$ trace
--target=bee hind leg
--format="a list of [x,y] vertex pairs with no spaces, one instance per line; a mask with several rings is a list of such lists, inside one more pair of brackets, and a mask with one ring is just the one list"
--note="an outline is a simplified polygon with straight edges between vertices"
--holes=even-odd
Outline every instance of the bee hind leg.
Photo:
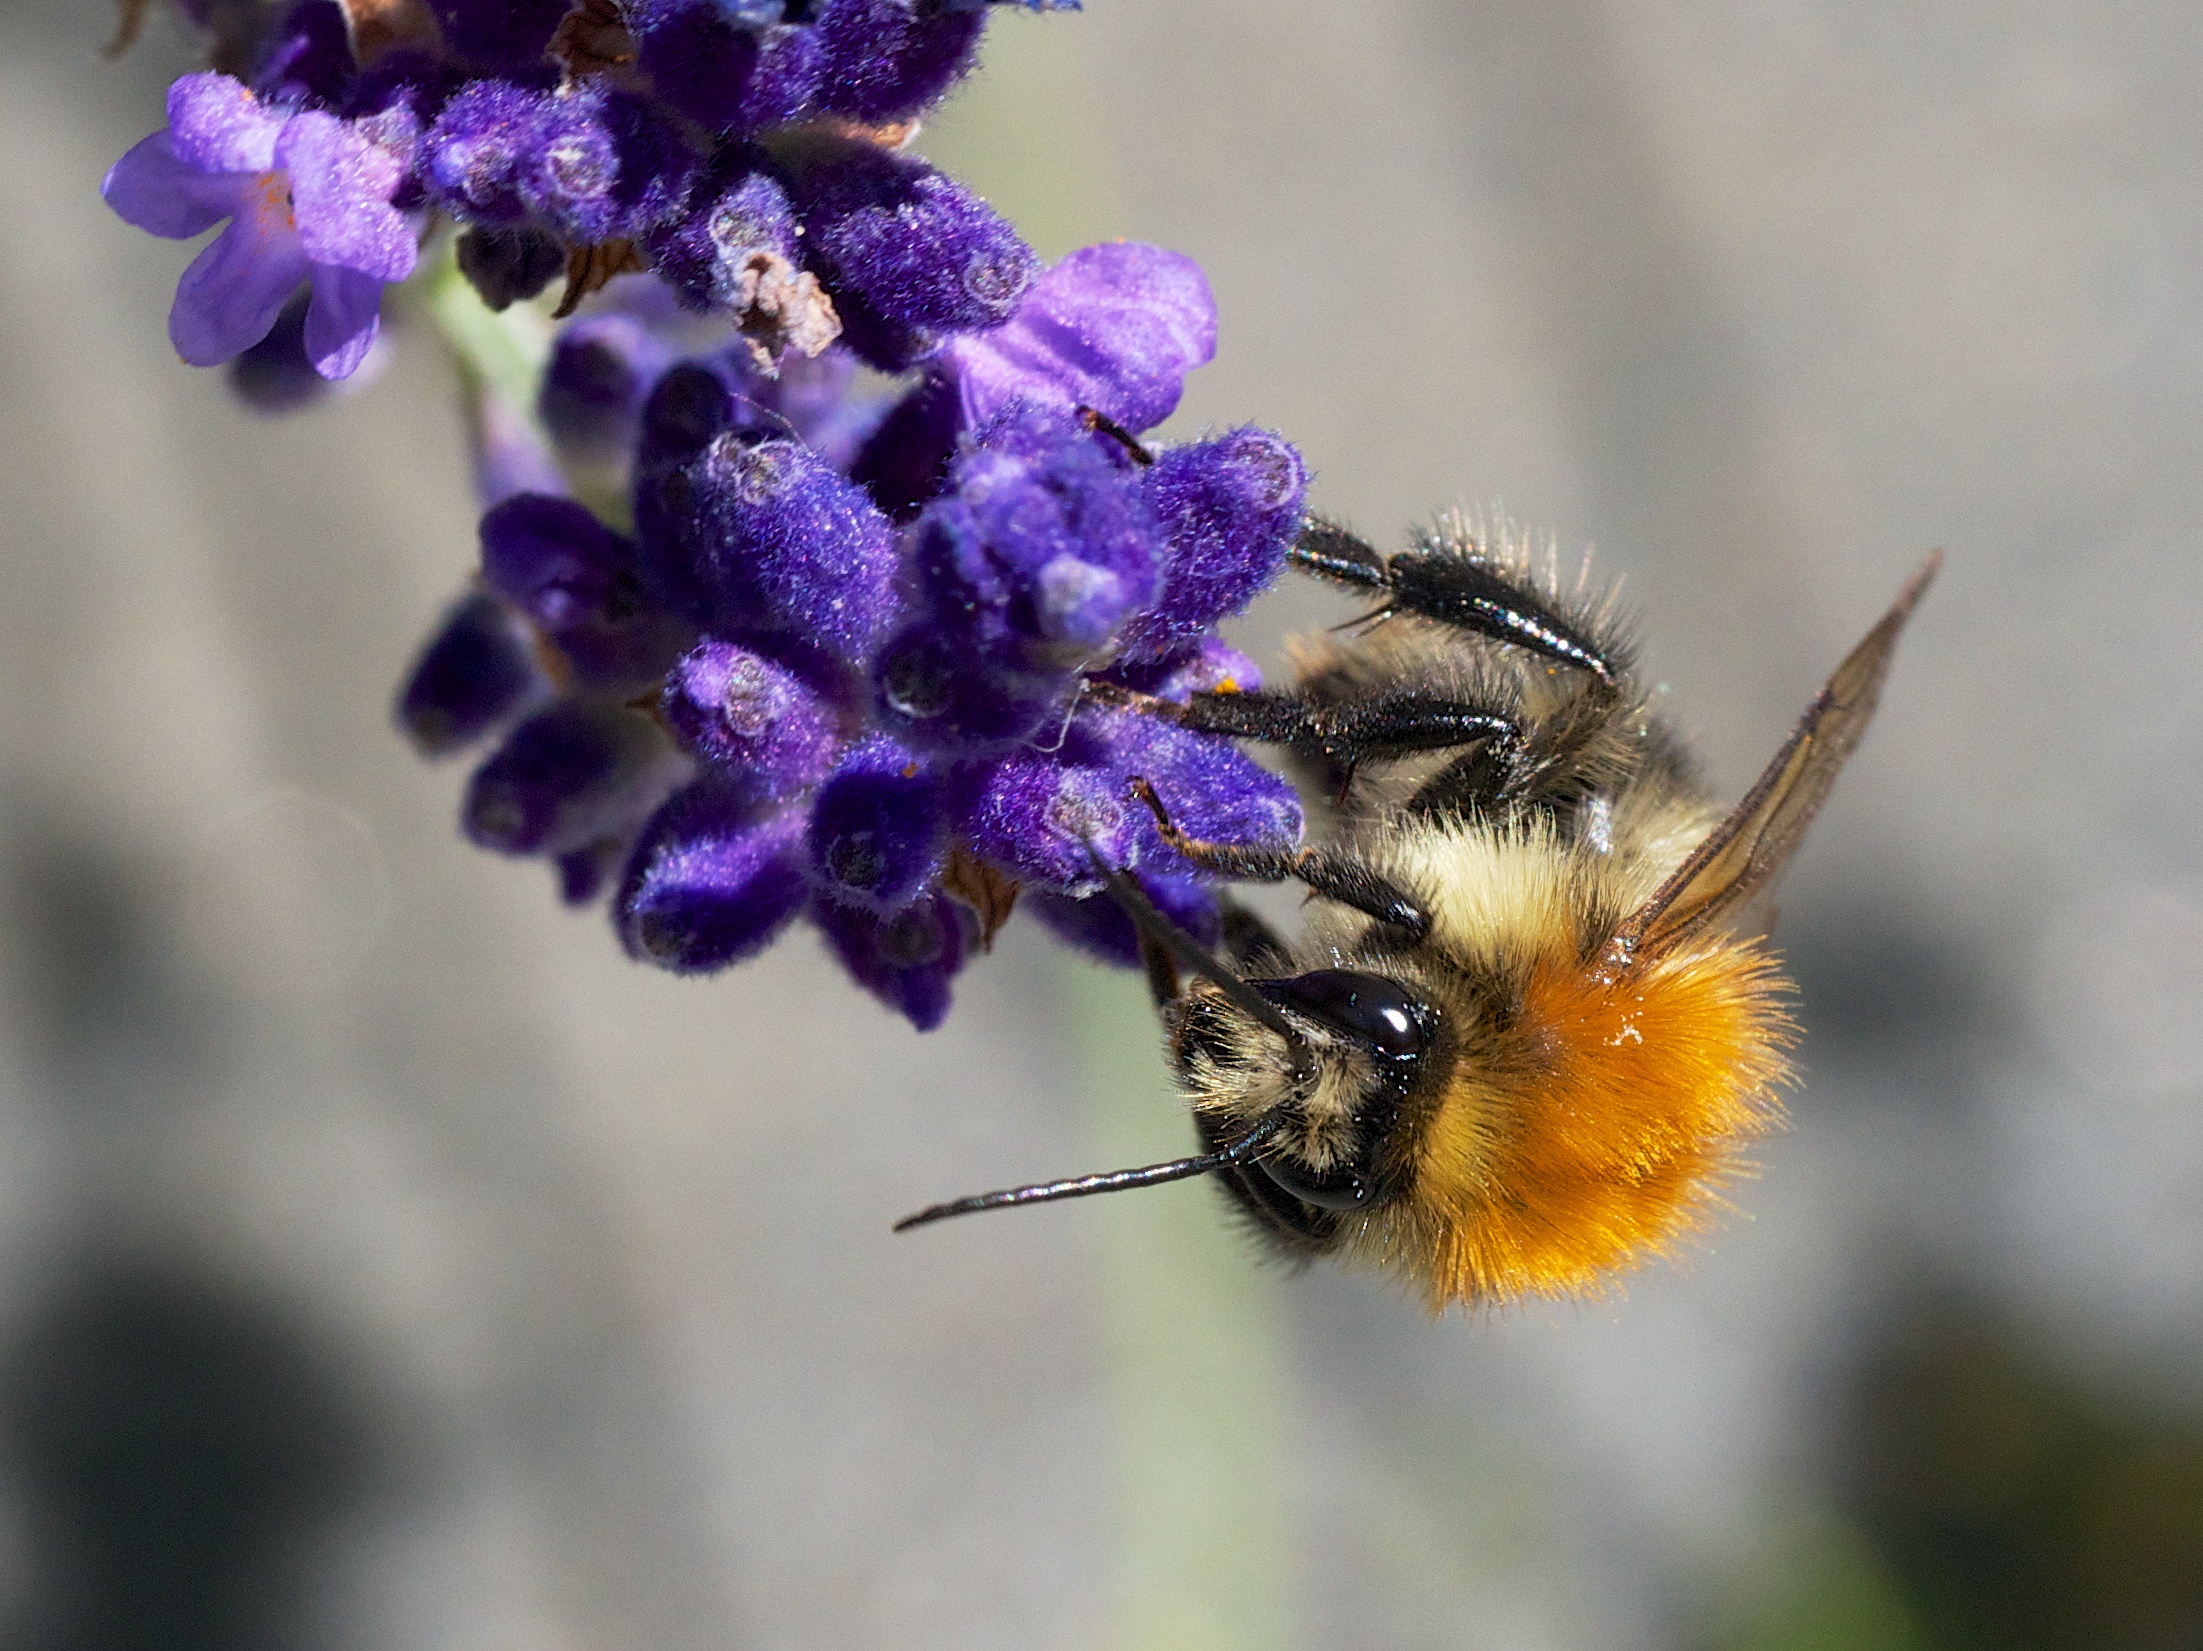
[[1261,849],[1192,838],[1175,825],[1151,783],[1135,777],[1130,789],[1155,815],[1158,833],[1167,845],[1200,869],[1236,880],[1267,882],[1299,881],[1316,895],[1342,903],[1417,941],[1429,932],[1430,919],[1424,904],[1357,858],[1318,849]]

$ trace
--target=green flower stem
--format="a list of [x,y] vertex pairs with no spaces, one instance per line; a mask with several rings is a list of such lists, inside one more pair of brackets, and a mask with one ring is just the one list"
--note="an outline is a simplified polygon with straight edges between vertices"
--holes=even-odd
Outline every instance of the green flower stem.
[[[1272,1651],[1293,1642],[1292,1528],[1285,1515],[1290,1488],[1279,1446],[1296,1428],[1276,1277],[1233,1228],[1217,1188],[1197,1180],[1098,1200],[1109,1390],[1115,1416],[1119,1585],[1116,1623],[1102,1642],[1117,1651]],[[1067,962],[1066,1000],[1076,1069],[1084,1075],[1097,1165],[1131,1165],[1182,1155],[1193,1140],[1181,1100],[1169,1084],[1154,1016],[1139,976]]]

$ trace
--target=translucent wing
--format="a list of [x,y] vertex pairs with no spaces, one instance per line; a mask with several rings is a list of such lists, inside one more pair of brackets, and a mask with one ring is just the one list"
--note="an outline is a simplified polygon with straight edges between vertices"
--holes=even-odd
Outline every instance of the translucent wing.
[[1793,733],[1745,798],[1618,932],[1608,957],[1622,966],[1637,955],[1658,952],[1739,915],[1755,896],[1768,892],[1828,794],[1840,770],[1860,740],[1873,713],[1903,627],[1940,566],[1940,551],[1927,556],[1888,612],[1842,662],[1802,716]]

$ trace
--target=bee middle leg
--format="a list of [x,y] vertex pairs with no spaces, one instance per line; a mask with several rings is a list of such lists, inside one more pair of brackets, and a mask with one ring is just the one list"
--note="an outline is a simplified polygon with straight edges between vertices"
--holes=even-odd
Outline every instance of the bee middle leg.
[[1341,803],[1362,763],[1481,745],[1505,768],[1525,742],[1520,724],[1492,705],[1406,689],[1386,689],[1351,699],[1301,691],[1195,693],[1184,705],[1108,685],[1090,685],[1098,698],[1174,722],[1193,731],[1278,745],[1309,761],[1324,763],[1338,778]]
[[1427,934],[1431,920],[1422,903],[1358,858],[1318,848],[1258,849],[1192,838],[1174,824],[1151,782],[1135,777],[1130,788],[1155,816],[1158,832],[1166,844],[1200,869],[1238,880],[1268,882],[1299,881],[1317,895],[1340,902],[1418,941]]

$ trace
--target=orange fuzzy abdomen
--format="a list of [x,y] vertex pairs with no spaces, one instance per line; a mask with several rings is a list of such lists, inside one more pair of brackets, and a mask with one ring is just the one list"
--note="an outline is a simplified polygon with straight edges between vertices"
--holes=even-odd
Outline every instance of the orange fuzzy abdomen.
[[1709,949],[1647,962],[1612,983],[1571,962],[1541,963],[1530,976],[1502,1060],[1463,1065],[1426,1136],[1416,1199],[1431,1258],[1435,1303],[1583,1294],[1607,1288],[1612,1275],[1665,1252],[1703,1228],[1723,1186],[1740,1172],[1739,1147],[1775,1127],[1782,1115],[1773,1087],[1785,1078],[1790,1025],[1779,999],[1785,988],[1762,953],[1747,944],[1724,942]]

